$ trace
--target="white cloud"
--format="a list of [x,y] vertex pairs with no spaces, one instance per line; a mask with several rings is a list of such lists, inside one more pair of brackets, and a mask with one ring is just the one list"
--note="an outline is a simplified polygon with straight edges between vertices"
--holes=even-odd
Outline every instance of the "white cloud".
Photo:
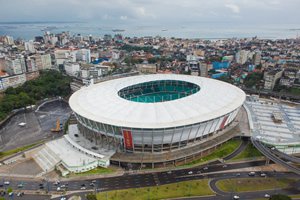
[[[100,22],[105,24],[119,23],[123,25],[162,25],[176,24],[180,23],[185,25],[188,23],[193,25],[200,22],[234,22],[273,23],[278,21],[299,24],[300,12],[298,11],[300,6],[300,0],[189,0],[185,1],[179,0],[87,0],[84,1],[80,0],[21,0],[0,0],[0,21],[82,21],[87,21]],[[12,9],[14,12],[13,16],[11,13]]]
[[225,7],[229,8],[233,13],[238,13],[236,14],[240,13],[240,7],[238,5],[232,4],[225,4]]
[[126,16],[120,16],[120,19],[123,20],[127,20],[129,18]]

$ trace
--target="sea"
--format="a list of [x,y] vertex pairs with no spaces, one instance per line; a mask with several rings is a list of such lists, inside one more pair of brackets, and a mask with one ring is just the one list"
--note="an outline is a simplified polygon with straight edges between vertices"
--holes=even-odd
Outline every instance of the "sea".
[[75,35],[80,34],[84,36],[89,35],[98,37],[102,37],[106,34],[114,35],[118,33],[130,37],[154,36],[184,38],[195,38],[213,40],[217,39],[240,38],[246,38],[257,37],[263,39],[282,39],[297,38],[300,33],[300,24],[265,24],[259,25],[253,24],[219,23],[215,22],[211,23],[209,22],[185,24],[167,25],[162,26],[160,25],[123,25],[115,26],[113,25],[109,26],[100,24],[102,23],[80,22],[0,22],[0,35],[9,35],[14,37],[14,39],[20,38],[26,40],[34,39],[35,36],[40,36],[44,35],[45,31],[49,31],[51,33],[59,33],[65,31],[69,31],[71,35]]

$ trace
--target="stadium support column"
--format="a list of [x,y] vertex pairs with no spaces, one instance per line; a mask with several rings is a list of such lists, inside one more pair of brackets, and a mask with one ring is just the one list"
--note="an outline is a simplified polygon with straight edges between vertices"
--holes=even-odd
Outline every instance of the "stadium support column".
[[106,126],[107,125],[103,124],[104,132],[106,140],[106,145],[108,145],[108,149],[110,150],[109,139],[107,135],[107,131]]
[[183,126],[182,129],[180,139],[178,145],[178,150],[181,146],[181,143],[183,132],[184,134],[185,126]]
[[269,165],[270,163],[270,159],[267,157],[265,157],[266,159],[265,165]]
[[154,150],[153,148],[154,148],[153,142],[154,140],[154,130],[152,128],[152,133],[151,146],[152,150],[151,150],[153,154]]
[[198,138],[199,132],[200,132],[200,128],[202,124],[200,124],[202,123],[198,124],[198,128],[194,138],[193,143],[195,143],[197,138]]
[[169,148],[170,152],[172,150],[172,146],[174,135],[176,132],[176,127],[174,127],[174,130],[172,136],[170,146],[170,150]]
[[114,126],[111,126],[113,133],[113,139],[112,140],[114,148],[117,149],[117,142],[116,135],[116,131]]
[[194,125],[190,126],[190,129],[187,140],[187,146],[188,144],[190,139],[190,135],[192,131]]
[[97,144],[97,134],[94,130],[93,133],[94,139],[95,141],[96,146]]
[[144,131],[142,129],[142,153],[144,153]]
[[163,145],[164,137],[165,129],[164,127],[163,131],[161,143],[161,152],[163,152]]

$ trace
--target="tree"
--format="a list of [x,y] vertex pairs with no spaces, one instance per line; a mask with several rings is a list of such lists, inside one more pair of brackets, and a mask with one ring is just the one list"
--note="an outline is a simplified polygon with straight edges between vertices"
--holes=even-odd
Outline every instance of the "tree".
[[270,199],[271,200],[291,200],[291,198],[289,196],[281,194],[275,194],[277,195],[272,195]]
[[13,190],[10,186],[7,190],[7,193],[11,193]]
[[244,81],[244,85],[248,88],[251,88],[259,84],[260,82],[263,78],[263,73],[255,72],[254,73],[248,74]]
[[68,96],[71,91],[70,87],[71,77],[65,76],[61,73],[57,71],[53,70],[48,70],[46,71],[41,71],[38,79],[28,81],[24,84],[16,88],[8,88],[5,92],[3,97],[0,101],[0,120],[4,119],[7,115],[9,113],[14,109],[25,107],[33,104],[37,101],[45,98],[57,96]]
[[90,193],[86,195],[86,198],[89,200],[97,200],[97,198],[95,194],[92,194]]

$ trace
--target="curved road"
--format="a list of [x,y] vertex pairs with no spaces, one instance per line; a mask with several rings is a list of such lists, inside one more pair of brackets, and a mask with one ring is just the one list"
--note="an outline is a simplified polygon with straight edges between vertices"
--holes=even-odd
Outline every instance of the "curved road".
[[[285,189],[276,188],[268,190],[259,191],[251,192],[240,192],[238,193],[234,191],[230,192],[225,192],[219,189],[216,185],[216,184],[219,180],[226,179],[230,179],[237,178],[235,179],[244,178],[249,178],[248,174],[246,173],[241,173],[240,176],[232,177],[229,176],[220,178],[216,178],[209,182],[210,186],[210,187],[216,194],[217,199],[233,199],[233,195],[237,195],[242,199],[249,199],[264,198],[264,195],[267,194],[271,195],[280,193],[290,195],[295,194],[299,194],[300,190],[297,186],[293,186]],[[295,178],[295,175],[291,173],[276,173],[264,172],[266,173],[268,177],[285,178]]]
[[229,155],[223,158],[223,160],[229,160],[233,158],[243,151],[244,151],[248,144],[249,143],[248,140],[244,140],[243,138],[241,145],[233,152]]
[[300,158],[290,155],[284,153],[275,148],[276,149],[271,149],[271,153],[272,152],[278,156],[284,159],[292,162],[296,164],[300,164]]
[[273,153],[270,149],[266,147],[259,141],[252,138],[251,139],[251,140],[254,146],[264,155],[271,160],[278,164],[283,166],[293,172],[299,175],[300,175],[300,169],[292,165],[281,159],[274,154]]

